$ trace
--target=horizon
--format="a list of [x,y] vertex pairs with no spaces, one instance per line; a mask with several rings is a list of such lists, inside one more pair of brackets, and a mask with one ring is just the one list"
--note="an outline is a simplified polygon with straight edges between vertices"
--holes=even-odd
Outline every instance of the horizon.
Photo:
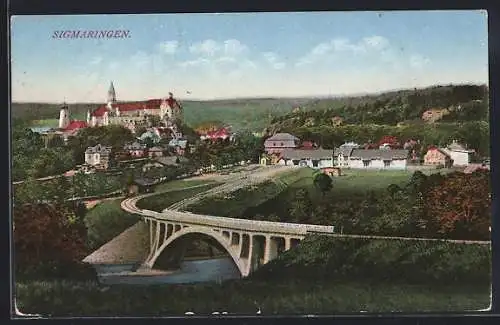
[[[485,11],[456,11],[329,12],[216,14],[106,15],[59,16],[13,16],[11,22],[11,89],[12,103],[104,103],[110,82],[114,82],[118,101],[138,101],[153,98],[163,98],[170,91],[182,101],[210,101],[238,99],[293,99],[351,97],[408,89],[454,84],[488,84],[487,16]],[[53,38],[55,33],[66,30],[116,30],[129,31],[126,38],[102,39],[90,38],[68,39]],[[38,49],[36,55],[32,55],[32,48]]]
[[[324,99],[337,99],[369,97],[389,93],[402,91],[423,90],[438,87],[447,87],[470,86],[480,86],[489,87],[489,85],[484,83],[457,83],[453,84],[437,84],[420,87],[406,88],[398,88],[390,89],[374,92],[331,95],[323,95],[305,96],[289,97],[285,96],[277,97],[236,97],[226,98],[202,99],[191,98],[189,99],[177,98],[174,93],[174,97],[183,102],[207,102],[220,101],[243,100],[301,100]],[[71,102],[67,101],[57,102],[49,102],[11,101],[11,104],[64,104],[64,103],[72,105],[77,104],[102,105],[105,103],[99,102]],[[125,102],[139,102],[156,99],[162,99],[160,98],[146,98],[142,99],[134,99]],[[118,100],[117,103],[122,102]]]

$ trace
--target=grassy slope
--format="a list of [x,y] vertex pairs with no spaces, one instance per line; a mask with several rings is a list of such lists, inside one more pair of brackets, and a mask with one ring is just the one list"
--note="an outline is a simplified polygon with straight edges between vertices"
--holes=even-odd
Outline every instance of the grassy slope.
[[147,197],[142,199],[137,202],[137,206],[141,209],[145,209],[160,212],[169,206],[175,203],[205,191],[218,185],[220,185],[216,183],[211,183],[203,186],[191,188],[182,189],[174,190]]
[[[245,211],[248,207],[257,206],[277,196],[282,190],[276,183],[268,181],[258,185],[240,189],[230,194],[223,194],[212,197],[206,198],[188,207],[188,209],[194,213],[233,217],[242,217]],[[278,176],[276,177],[287,184],[292,184],[301,181],[305,178],[311,177],[312,171],[308,169],[297,169]]]
[[[120,208],[121,199],[117,200],[110,200],[101,202],[89,211],[85,217],[85,223],[87,227],[89,247],[90,251],[96,249],[110,240],[125,230],[139,220],[139,216],[127,213]],[[157,191],[180,190],[187,187],[208,183],[207,181],[195,180],[178,180],[162,184],[157,187]],[[170,195],[175,195],[175,192]]]
[[255,315],[259,307],[263,315],[280,314],[313,314],[357,313],[361,310],[372,312],[405,312],[450,311],[461,312],[486,308],[489,304],[489,289],[485,286],[455,285],[436,287],[416,285],[402,285],[386,283],[340,282],[333,282],[318,284],[292,283],[282,284],[246,281],[231,281],[221,285],[213,284],[141,286],[113,286],[104,292],[97,283],[59,282],[47,282],[17,283],[16,288],[19,309],[26,313],[37,313],[61,317],[74,316],[179,316],[189,311],[208,316],[214,311],[226,311],[231,314],[242,314]]

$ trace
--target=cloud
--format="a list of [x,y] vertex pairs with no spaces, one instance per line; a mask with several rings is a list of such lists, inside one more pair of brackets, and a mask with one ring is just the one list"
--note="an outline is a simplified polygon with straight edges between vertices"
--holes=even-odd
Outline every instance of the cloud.
[[314,63],[328,56],[337,55],[344,53],[358,55],[362,54],[382,52],[388,49],[390,45],[389,41],[384,37],[375,35],[373,36],[363,38],[357,42],[353,42],[346,38],[338,38],[318,44],[296,62],[296,66],[300,66]]
[[161,49],[163,53],[170,54],[174,54],[176,53],[179,46],[179,45],[178,41],[174,40],[172,41],[167,41],[160,43],[160,49]]
[[409,63],[412,68],[420,69],[430,63],[430,59],[419,54],[415,54],[411,56],[409,60]]
[[204,56],[213,56],[217,52],[220,50],[220,45],[215,41],[211,39],[210,39],[205,40],[205,41],[192,44],[189,48],[189,50],[192,54],[196,54]]
[[207,65],[211,63],[211,61],[207,59],[203,58],[198,58],[198,59],[186,61],[178,63],[178,66],[185,68],[188,67],[197,67],[203,65]]
[[240,55],[244,53],[248,50],[248,47],[244,44],[243,44],[238,40],[234,39],[230,39],[225,41],[224,42],[224,54],[227,56],[236,56]]
[[276,53],[272,52],[267,52],[263,53],[263,56],[268,63],[275,69],[280,70],[278,69],[282,69],[287,65],[283,61],[279,59],[279,57]]
[[95,56],[97,57],[92,58],[90,62],[88,63],[91,65],[96,65],[100,64],[103,60],[103,58],[99,56]]

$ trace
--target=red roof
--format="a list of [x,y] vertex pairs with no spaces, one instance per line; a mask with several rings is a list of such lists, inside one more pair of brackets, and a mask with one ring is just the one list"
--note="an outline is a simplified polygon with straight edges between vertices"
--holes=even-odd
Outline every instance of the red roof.
[[87,123],[85,121],[81,121],[73,120],[75,121],[71,121],[68,126],[63,130],[68,131],[70,131],[78,129],[85,128],[87,127]]
[[102,105],[93,112],[92,113],[91,115],[94,116],[99,117],[104,115],[104,114],[107,110],[107,109],[106,105]]
[[304,141],[302,144],[302,148],[300,149],[313,149],[315,148],[315,144],[311,141]]
[[[124,112],[127,111],[132,111],[146,109],[150,110],[153,109],[159,109],[162,101],[161,99],[150,99],[150,100],[138,102],[118,103],[112,105],[115,109],[117,106],[119,110]],[[102,105],[91,114],[97,117],[103,116],[106,111],[108,110],[106,105]]]

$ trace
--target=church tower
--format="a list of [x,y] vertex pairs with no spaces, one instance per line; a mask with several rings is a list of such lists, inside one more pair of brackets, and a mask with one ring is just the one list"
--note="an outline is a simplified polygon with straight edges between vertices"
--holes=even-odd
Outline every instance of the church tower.
[[112,81],[111,80],[110,86],[108,91],[108,95],[107,102],[109,104],[107,105],[116,103],[116,95],[114,86]]
[[70,123],[69,116],[69,109],[65,102],[60,110],[59,123],[59,128],[62,129],[66,128],[69,124]]

